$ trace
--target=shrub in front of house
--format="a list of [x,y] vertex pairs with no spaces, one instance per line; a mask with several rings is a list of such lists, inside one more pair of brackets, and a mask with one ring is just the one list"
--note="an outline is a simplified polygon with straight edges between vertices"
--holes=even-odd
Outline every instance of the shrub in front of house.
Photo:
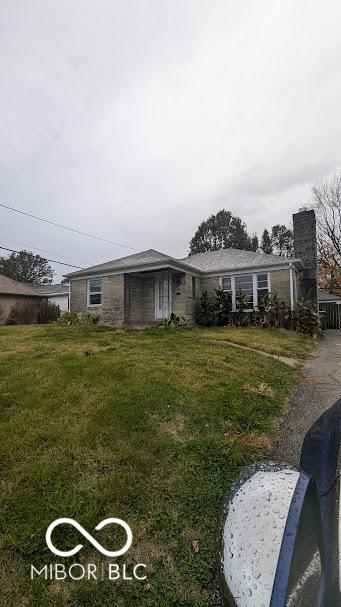
[[47,324],[56,321],[60,314],[59,306],[53,304],[49,304],[46,300],[40,301],[34,301],[32,300],[28,301],[22,300],[24,301],[18,301],[12,308],[7,322],[11,325],[28,324]]
[[74,312],[67,312],[58,318],[57,323],[59,325],[65,326],[78,325],[88,326],[97,325],[99,321],[99,316],[95,316],[89,313],[81,312],[78,313]]
[[[196,320],[199,325],[207,327],[214,326],[239,326],[246,327],[283,328],[307,334],[314,335],[318,333],[320,328],[319,315],[314,309],[311,303],[304,300],[298,300],[292,309],[283,301],[278,300],[277,296],[268,294],[261,299],[257,309],[249,310],[246,296],[242,293],[237,294],[236,303],[237,311],[231,312],[232,306],[230,294],[224,293],[221,289],[216,291],[216,296],[214,300],[210,300],[208,296],[207,291],[203,291],[198,307],[196,315]],[[225,300],[223,295],[228,297]]]
[[173,313],[171,313],[170,319],[166,318],[164,319],[162,325],[164,329],[175,329],[181,326],[186,326],[187,322],[185,317],[183,316],[179,316]]
[[314,335],[318,333],[320,329],[320,325],[319,314],[314,309],[310,302],[308,302],[300,298],[295,304],[293,309],[290,315],[290,321],[291,329],[300,332],[312,335]]

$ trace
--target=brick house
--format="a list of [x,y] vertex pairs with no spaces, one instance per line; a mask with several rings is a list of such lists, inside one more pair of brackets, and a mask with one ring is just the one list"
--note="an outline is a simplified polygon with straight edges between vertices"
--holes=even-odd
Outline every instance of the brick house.
[[0,324],[6,324],[9,320],[13,309],[17,306],[23,304],[30,304],[37,307],[37,318],[38,316],[38,307],[45,299],[45,297],[35,289],[22,283],[20,283],[0,274]]
[[295,258],[288,258],[257,252],[233,249],[226,249],[196,254],[181,259],[177,259],[152,249],[74,272],[67,276],[70,283],[70,312],[85,311],[100,317],[102,323],[118,327],[131,326],[155,326],[172,313],[185,316],[189,323],[195,323],[195,310],[203,289],[213,296],[219,287],[231,293],[233,310],[236,310],[236,298],[240,291],[246,295],[251,307],[257,307],[259,299],[269,291],[293,306],[298,297],[304,297],[316,304],[317,298],[316,275],[316,225],[314,212],[303,209],[293,216],[294,228]]

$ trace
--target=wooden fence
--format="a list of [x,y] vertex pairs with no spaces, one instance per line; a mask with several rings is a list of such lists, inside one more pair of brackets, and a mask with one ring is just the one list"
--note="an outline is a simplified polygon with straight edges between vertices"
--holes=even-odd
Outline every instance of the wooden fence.
[[337,329],[341,330],[341,303],[329,302],[319,303],[320,316],[322,329]]

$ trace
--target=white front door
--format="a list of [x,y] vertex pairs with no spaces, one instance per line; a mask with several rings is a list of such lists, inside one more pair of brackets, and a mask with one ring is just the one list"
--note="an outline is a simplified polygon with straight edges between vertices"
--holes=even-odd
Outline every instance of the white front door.
[[171,275],[167,273],[161,273],[156,275],[155,280],[155,318],[158,319],[169,318],[172,312],[172,284]]

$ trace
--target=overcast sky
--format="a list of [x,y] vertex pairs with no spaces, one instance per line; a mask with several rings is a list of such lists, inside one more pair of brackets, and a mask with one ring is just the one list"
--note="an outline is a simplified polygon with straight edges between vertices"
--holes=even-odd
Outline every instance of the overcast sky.
[[[340,169],[341,129],[340,111],[341,103],[341,0],[256,0],[239,2],[227,0],[100,0],[3,0],[1,4],[0,31],[1,96],[0,201],[21,209],[142,250],[152,247],[175,256],[184,256],[198,223],[224,207],[246,220],[249,232],[262,232],[264,226],[289,222],[292,213],[309,200],[311,184],[320,176],[327,177]],[[0,208],[0,245],[19,248],[13,241],[74,257],[89,265],[129,254],[132,250],[99,242],[49,226]],[[60,266],[56,279],[68,270]]]

